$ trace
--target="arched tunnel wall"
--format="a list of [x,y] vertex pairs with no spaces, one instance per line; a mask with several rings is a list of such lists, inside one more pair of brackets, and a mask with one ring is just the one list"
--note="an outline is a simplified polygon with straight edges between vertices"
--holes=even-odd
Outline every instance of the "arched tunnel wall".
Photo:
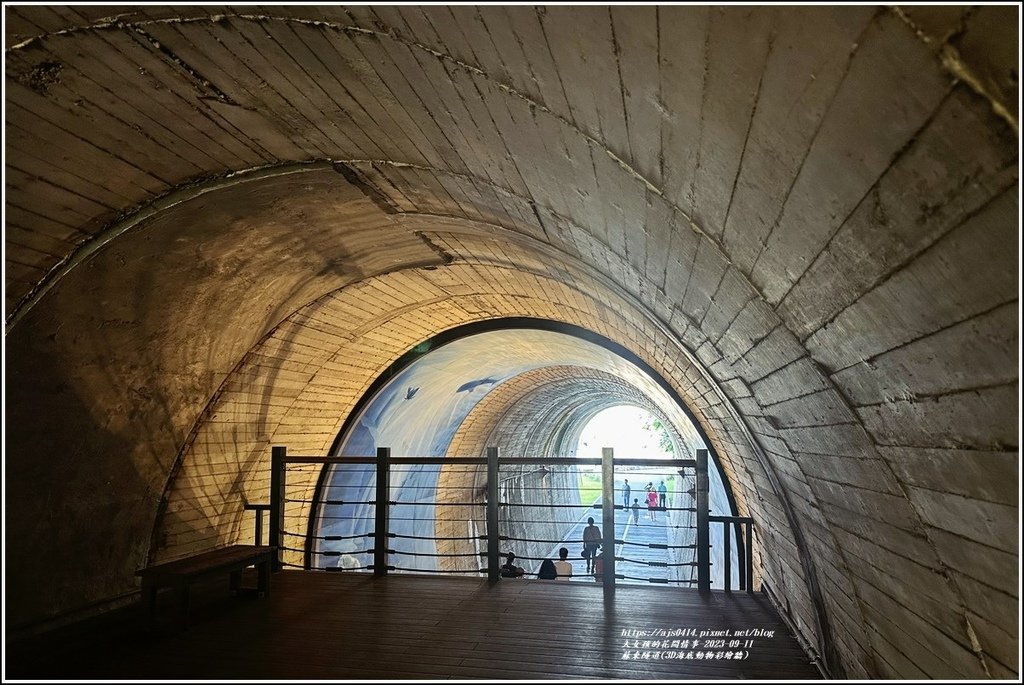
[[251,536],[241,504],[264,499],[270,444],[322,455],[372,380],[414,344],[462,323],[508,315],[572,322],[627,347],[663,376],[687,403],[718,453],[743,513],[756,517],[764,579],[835,675],[887,677],[1016,677],[1018,670],[1018,180],[1016,8],[413,7],[121,8],[6,6],[6,569],[8,626],[29,626],[134,596],[134,571],[147,562]]

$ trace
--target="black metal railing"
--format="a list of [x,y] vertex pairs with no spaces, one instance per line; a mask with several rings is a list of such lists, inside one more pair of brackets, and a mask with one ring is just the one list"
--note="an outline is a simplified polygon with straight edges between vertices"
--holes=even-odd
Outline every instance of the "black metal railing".
[[[516,557],[525,562],[541,562],[555,555],[542,553],[543,545],[578,545],[583,539],[569,539],[572,530],[549,537],[530,537],[530,529],[557,531],[571,523],[577,528],[590,511],[601,521],[602,571],[598,580],[612,592],[618,579],[658,584],[696,585],[703,592],[711,588],[710,523],[723,523],[725,589],[731,591],[731,526],[736,529],[737,549],[741,589],[752,591],[751,518],[709,516],[708,497],[707,450],[698,450],[696,459],[622,459],[606,448],[600,458],[547,457],[543,458],[502,458],[497,448],[488,448],[486,457],[395,457],[388,448],[379,448],[375,457],[290,456],[284,447],[273,447],[271,463],[271,504],[245,506],[257,512],[256,541],[262,540],[262,511],[270,511],[269,542],[278,549],[275,567],[369,571],[378,577],[393,572],[479,574],[498,580],[503,556],[517,548],[528,553]],[[664,496],[651,510],[676,519],[666,542],[638,542],[627,534],[630,525],[639,525],[637,510],[626,502],[615,504],[625,491],[615,487],[615,467],[667,468],[665,481],[679,475],[671,507]],[[600,494],[592,503],[556,501],[557,490],[577,490],[558,468],[563,467],[600,467]],[[322,479],[311,499],[288,493],[289,469],[321,469],[329,465],[343,470],[356,484]],[[426,522],[417,506],[446,507],[465,513],[445,516],[445,526],[464,527],[466,534],[421,535],[417,524]],[[441,470],[465,469],[458,486],[440,483]],[[426,491],[410,501],[392,499],[393,484],[403,492]],[[621,536],[616,535],[616,512],[622,512],[628,522]],[[680,488],[686,469],[693,471],[693,488]],[[302,554],[303,564],[285,563],[285,553]],[[551,472],[564,475],[561,485],[544,481]],[[439,500],[441,490],[463,490]],[[466,561],[438,567],[439,559]],[[680,506],[684,495],[692,499],[694,506]],[[308,512],[294,513],[295,505],[308,506]],[[447,551],[437,552],[438,543],[445,543]],[[664,574],[650,574],[650,569],[664,570]],[[649,549],[665,554],[644,554]]]
[[[752,534],[753,521],[752,517],[718,516],[709,516],[709,523],[721,523],[723,531],[724,577],[724,590],[730,593],[732,580],[731,565],[731,537],[730,532],[734,527],[736,531],[738,563],[741,570],[739,574],[739,590],[753,591]],[[742,539],[744,545],[739,544]],[[741,536],[741,526],[743,530]]]

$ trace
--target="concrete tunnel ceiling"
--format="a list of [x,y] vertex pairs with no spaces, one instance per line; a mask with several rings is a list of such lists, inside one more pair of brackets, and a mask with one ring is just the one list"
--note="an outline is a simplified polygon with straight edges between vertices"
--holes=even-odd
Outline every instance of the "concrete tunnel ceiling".
[[755,517],[761,579],[834,675],[852,677],[1007,677],[1018,675],[1019,320],[1017,10],[1010,7],[285,7],[118,7],[5,7],[6,148],[5,253],[7,618],[11,627],[69,619],[134,597],[134,570],[151,561],[252,537],[242,503],[266,500],[269,445],[326,454],[353,408],[379,375],[415,344],[460,325],[505,317],[530,317],[578,325],[628,349],[664,379],[690,409],[720,459],[741,514]]

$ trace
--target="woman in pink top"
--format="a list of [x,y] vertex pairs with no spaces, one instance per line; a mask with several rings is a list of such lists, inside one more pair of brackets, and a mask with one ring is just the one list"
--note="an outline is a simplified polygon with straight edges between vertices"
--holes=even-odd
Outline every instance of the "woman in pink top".
[[657,492],[653,490],[648,490],[646,497],[649,515],[651,520],[655,522],[656,518],[655,512],[658,502],[658,496]]

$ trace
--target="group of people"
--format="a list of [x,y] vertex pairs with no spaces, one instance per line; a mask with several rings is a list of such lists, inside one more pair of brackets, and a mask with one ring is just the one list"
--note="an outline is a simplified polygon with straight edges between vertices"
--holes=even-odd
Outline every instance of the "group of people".
[[[603,578],[604,554],[600,529],[595,524],[594,517],[589,517],[587,526],[583,532],[583,545],[582,556],[586,561],[586,573],[600,582]],[[567,580],[572,577],[572,564],[567,561],[569,550],[563,546],[559,551],[559,561],[544,559],[538,572],[538,579]],[[651,521],[656,521],[656,509],[666,509],[667,487],[662,479],[656,489],[652,481],[645,486],[646,494],[645,499],[649,515]],[[632,510],[633,524],[639,524],[640,501],[635,497],[629,504],[631,489],[628,479],[625,479],[623,488],[624,508]],[[506,563],[500,568],[500,576],[505,577],[523,577],[526,573],[525,569],[514,564],[515,553],[509,552],[506,557]]]
[[[587,526],[583,532],[583,545],[582,556],[586,561],[586,575],[592,575],[599,583],[603,578],[604,555],[600,529],[595,524],[593,517],[589,517]],[[539,579],[558,580],[569,580],[573,575],[572,565],[568,560],[569,549],[562,546],[559,550],[559,561],[544,559],[537,574]],[[500,569],[500,576],[515,578],[524,576],[527,572],[522,567],[515,565],[515,553],[509,552],[506,556],[506,562]]]
[[[655,489],[653,482],[649,482],[645,487],[646,492],[645,501],[647,506],[649,517],[651,521],[656,521],[656,512],[659,508],[663,510],[667,507],[667,488],[663,479]],[[631,509],[633,518],[633,523],[639,526],[639,518],[640,506],[638,498],[633,498],[631,506],[630,501],[631,487],[627,478],[625,479],[623,489],[622,487],[624,508]]]
[[[569,550],[563,546],[559,551],[559,561],[544,559],[537,574],[539,579],[554,580],[568,580],[573,575],[571,563],[567,561]],[[526,572],[522,567],[515,565],[515,553],[509,552],[506,556],[506,562],[500,569],[500,576],[514,578],[525,576]]]

